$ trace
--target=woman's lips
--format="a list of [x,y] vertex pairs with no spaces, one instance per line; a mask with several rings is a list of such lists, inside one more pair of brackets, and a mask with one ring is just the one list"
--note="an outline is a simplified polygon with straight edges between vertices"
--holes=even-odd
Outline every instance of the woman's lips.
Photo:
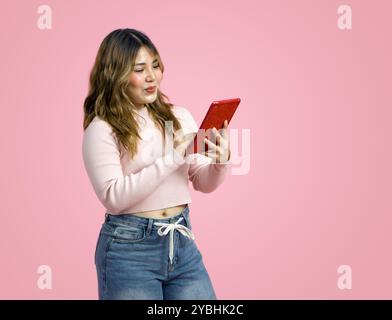
[[145,89],[146,92],[150,93],[154,93],[156,89],[156,87],[153,87],[149,89]]

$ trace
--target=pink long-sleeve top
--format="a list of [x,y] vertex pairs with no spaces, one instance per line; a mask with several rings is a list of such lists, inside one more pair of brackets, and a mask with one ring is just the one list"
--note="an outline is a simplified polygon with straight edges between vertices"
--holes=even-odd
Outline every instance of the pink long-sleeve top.
[[[196,153],[188,155],[184,158],[178,153],[167,145],[163,146],[162,134],[149,116],[147,106],[136,112],[143,117],[138,120],[140,127],[140,134],[142,138],[138,145],[138,152],[131,160],[124,148],[118,142],[110,124],[96,116],[83,133],[82,149],[84,165],[91,183],[98,198],[110,214],[123,214],[162,209],[192,202],[189,187],[190,180],[195,190],[205,193],[209,193],[217,189],[224,179],[232,162],[218,163],[213,163],[212,159],[204,155]],[[180,122],[184,133],[198,132],[198,127],[191,113],[185,107],[174,106],[172,110],[174,114]],[[167,138],[167,143],[171,143]]]

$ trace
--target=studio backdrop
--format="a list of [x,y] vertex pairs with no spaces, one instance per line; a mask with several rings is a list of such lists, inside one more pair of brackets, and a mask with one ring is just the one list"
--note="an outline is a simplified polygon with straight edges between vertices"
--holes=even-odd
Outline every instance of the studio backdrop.
[[337,299],[392,298],[392,261],[390,252],[392,220],[391,84],[392,80],[391,2],[387,0],[368,1],[308,0],[257,1],[253,0],[174,1],[85,0],[11,1],[2,1],[0,14],[1,58],[1,166],[0,299],[97,299],[97,277],[94,264],[94,255],[98,234],[105,217],[106,208],[98,200],[87,175],[82,158],[83,104],[88,92],[89,77],[100,44],[106,35],[118,28],[134,28],[147,34],[157,47],[165,66],[161,88],[173,104],[187,108],[199,126],[213,100],[240,98],[241,103],[229,125],[232,164],[224,183],[213,192],[206,193],[190,188],[192,200],[189,206],[195,238],[219,299]]

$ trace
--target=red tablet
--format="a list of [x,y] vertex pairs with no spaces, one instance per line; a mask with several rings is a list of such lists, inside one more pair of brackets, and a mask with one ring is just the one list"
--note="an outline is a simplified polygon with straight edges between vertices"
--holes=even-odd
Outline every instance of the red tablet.
[[229,124],[240,102],[240,98],[231,99],[214,101],[213,101],[210,106],[208,111],[205,116],[200,126],[199,131],[193,142],[194,148],[194,153],[198,152],[204,154],[204,152],[208,151],[208,145],[204,141],[204,137],[212,138],[212,128],[220,129],[224,127],[224,122],[227,118]]

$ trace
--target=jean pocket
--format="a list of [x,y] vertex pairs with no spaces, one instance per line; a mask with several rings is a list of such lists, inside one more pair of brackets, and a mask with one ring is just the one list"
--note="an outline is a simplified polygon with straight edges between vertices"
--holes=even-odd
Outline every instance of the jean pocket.
[[117,226],[114,231],[113,234],[113,242],[122,243],[133,243],[142,241],[146,239],[146,227],[144,226]]

